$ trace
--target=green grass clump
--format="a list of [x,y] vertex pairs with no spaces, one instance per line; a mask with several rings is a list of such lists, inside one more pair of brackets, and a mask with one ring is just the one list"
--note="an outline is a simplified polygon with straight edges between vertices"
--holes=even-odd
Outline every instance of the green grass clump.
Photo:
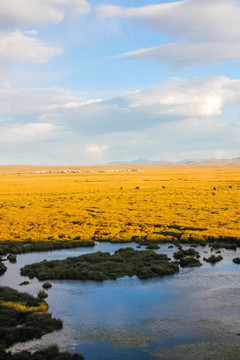
[[112,256],[110,253],[97,252],[92,254],[88,254],[64,260],[43,261],[39,263],[28,265],[21,269],[21,275],[30,277],[35,276],[40,280],[53,279],[67,279],[90,280],[103,281],[101,280],[115,279],[126,276],[131,276],[135,275],[142,279],[171,275],[179,271],[179,267],[178,263],[169,261],[167,255],[157,254],[153,251],[149,250],[141,251],[137,251],[132,248],[118,249]]
[[0,275],[2,275],[7,269],[7,268],[0,260]]
[[80,247],[92,247],[95,245],[94,241],[88,240],[90,241],[63,241],[65,240],[59,241],[51,241],[53,240],[45,241],[34,241],[28,240],[30,241],[22,241],[24,242],[16,241],[0,241],[0,255],[4,255],[9,254],[9,260],[16,260],[15,255],[16,254],[28,253],[30,252],[47,251],[75,248]]
[[208,258],[205,258],[204,256],[203,260],[212,264],[213,264],[222,260],[224,258],[220,255],[216,256],[213,254]]
[[0,320],[1,318],[0,327],[0,349],[4,350],[6,348],[18,342],[24,342],[35,338],[39,338],[43,335],[62,328],[62,321],[51,317],[51,314],[46,312],[47,308],[47,304],[40,299],[35,298],[28,294],[19,292],[8,287],[0,287]]

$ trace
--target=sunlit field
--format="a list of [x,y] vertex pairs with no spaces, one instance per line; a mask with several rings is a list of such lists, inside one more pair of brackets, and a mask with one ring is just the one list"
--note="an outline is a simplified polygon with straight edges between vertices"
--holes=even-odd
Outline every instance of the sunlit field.
[[65,174],[58,173],[32,174],[27,172],[19,173],[0,173],[0,240],[14,240],[25,241],[30,239],[34,241],[45,240],[73,240],[120,241],[145,240],[170,241],[178,239],[182,241],[193,238],[205,240],[209,236],[240,236],[239,224],[240,220],[240,168],[236,166],[196,166],[181,165],[177,166],[141,166],[142,171],[130,172],[125,171],[113,172],[100,172],[99,169],[94,172],[69,173]]

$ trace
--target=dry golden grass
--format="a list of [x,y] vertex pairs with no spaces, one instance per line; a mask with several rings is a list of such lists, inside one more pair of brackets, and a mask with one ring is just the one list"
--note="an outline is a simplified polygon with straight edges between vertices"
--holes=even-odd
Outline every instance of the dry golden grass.
[[[145,171],[137,172],[120,172],[116,173],[86,172],[71,174],[34,174],[0,173],[0,240],[72,240],[78,238],[85,240],[93,239],[98,240],[131,240],[137,236],[144,239],[153,240],[164,239],[167,235],[171,241],[174,235],[167,232],[184,232],[186,238],[191,234],[202,239],[209,235],[216,236],[240,236],[239,224],[240,212],[239,204],[240,196],[240,168],[236,166],[221,166],[217,164],[210,166],[197,165],[193,166],[142,166]],[[183,226],[180,230],[176,229],[176,225]]]
[[46,313],[48,309],[48,306],[46,302],[39,302],[41,303],[37,306],[29,306],[25,303],[27,302],[22,302],[4,301],[0,300],[0,305],[7,307],[13,308],[19,311],[26,312],[31,312]]

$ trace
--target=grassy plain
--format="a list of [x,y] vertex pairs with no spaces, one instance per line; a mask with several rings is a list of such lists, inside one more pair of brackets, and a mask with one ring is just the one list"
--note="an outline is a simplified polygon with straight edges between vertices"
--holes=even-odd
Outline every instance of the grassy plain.
[[30,173],[23,166],[18,174],[12,169],[0,172],[0,241],[11,240],[25,241],[30,239],[34,241],[46,240],[83,240],[110,241],[150,240],[171,241],[178,238],[185,240],[192,237],[205,240],[208,236],[240,236],[240,165],[217,164],[146,166],[135,165],[143,171],[133,172],[124,170],[135,166],[108,166],[108,167],[123,170],[117,172],[100,172],[102,168],[96,167],[92,173],[87,167],[80,173],[46,173],[42,174]]

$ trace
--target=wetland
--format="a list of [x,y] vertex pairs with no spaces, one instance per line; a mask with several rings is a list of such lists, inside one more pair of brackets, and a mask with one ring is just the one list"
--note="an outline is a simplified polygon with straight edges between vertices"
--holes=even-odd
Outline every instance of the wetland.
[[[2,319],[7,319],[6,312],[12,315],[12,327],[9,338],[5,336],[7,323],[2,327],[2,348],[0,356],[6,359],[77,359],[94,360],[204,360],[239,360],[240,340],[240,324],[239,307],[240,285],[239,267],[240,261],[239,213],[240,193],[240,166],[200,165],[194,166],[140,166],[140,171],[123,171],[102,173],[102,168],[86,169],[81,173],[31,173],[23,170],[19,173],[0,173],[0,286],[10,298],[1,300]],[[37,311],[39,304],[45,304],[41,312]],[[10,300],[15,291],[17,301]],[[28,306],[27,302],[36,302],[35,306]],[[33,296],[32,300],[26,300],[26,296]]]
[[[239,286],[239,265],[231,261],[240,255],[240,250],[221,250],[223,260],[215,264],[203,261],[203,257],[209,257],[214,253],[210,246],[194,248],[201,262],[201,267],[179,267],[179,272],[173,275],[140,280],[137,276],[124,276],[115,280],[96,281],[84,280],[51,280],[51,288],[45,289],[48,294],[47,302],[53,317],[62,319],[63,329],[45,335],[38,339],[16,344],[9,348],[14,355],[21,351],[41,351],[42,347],[56,344],[60,350],[75,354],[81,353],[86,360],[123,360],[139,359],[146,360],[161,359],[165,360],[206,359],[238,359],[240,347]],[[95,247],[85,247],[24,254],[18,255],[16,264],[6,260],[7,271],[0,277],[0,285],[7,285],[19,291],[23,291],[36,296],[45,282],[35,277],[31,279],[21,276],[20,269],[27,265],[44,261],[57,261],[100,252],[113,254],[126,247],[137,248],[138,243],[122,244],[96,243]],[[173,257],[180,249],[175,245],[161,244],[156,253],[165,255],[173,261],[177,260]],[[182,245],[182,251],[188,254],[189,246]],[[30,284],[19,286],[26,278]],[[142,246],[138,251],[145,251],[146,246]]]

